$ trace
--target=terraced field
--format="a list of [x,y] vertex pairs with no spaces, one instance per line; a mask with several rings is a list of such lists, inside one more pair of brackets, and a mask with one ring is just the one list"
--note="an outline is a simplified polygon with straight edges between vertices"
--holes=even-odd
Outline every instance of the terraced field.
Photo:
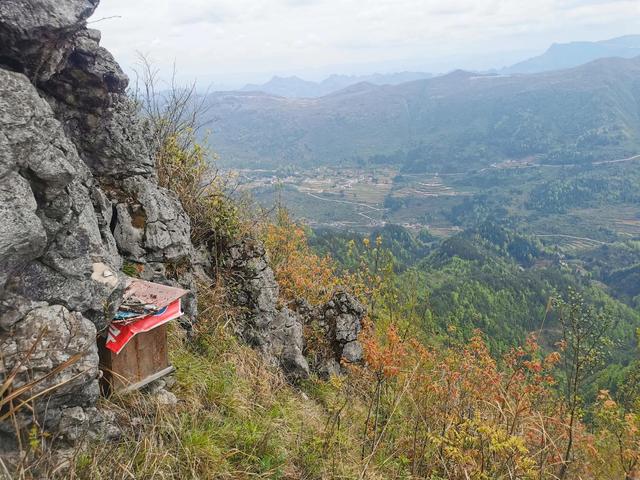
[[596,209],[592,209],[584,211],[584,215],[598,220],[604,225],[621,235],[629,237],[640,236],[640,206],[627,204],[619,206]]
[[558,234],[536,234],[537,237],[543,241],[543,243],[559,247],[563,252],[575,254],[584,251],[590,250],[604,244],[604,242],[589,238]]
[[456,180],[463,178],[466,174],[401,174],[394,178],[394,183],[392,195],[398,197],[422,197],[427,198],[449,196],[455,196],[468,195],[471,189],[454,187]]
[[640,219],[617,219],[615,222],[616,227],[619,232],[625,235],[632,236],[640,236]]
[[443,181],[442,177],[436,176],[421,178],[414,179],[412,178],[408,181],[403,181],[401,185],[395,188],[392,195],[395,197],[403,198],[410,197],[431,197],[454,196],[463,194],[454,190],[453,187],[446,185]]

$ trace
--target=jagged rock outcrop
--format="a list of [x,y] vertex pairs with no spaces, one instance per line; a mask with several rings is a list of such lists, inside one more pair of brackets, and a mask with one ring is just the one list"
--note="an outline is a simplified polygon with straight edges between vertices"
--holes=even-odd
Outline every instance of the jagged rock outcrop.
[[[0,336],[0,350],[3,355],[3,363],[0,367],[0,374],[18,368],[23,374],[13,386],[17,389],[32,379],[44,378],[29,391],[30,396],[37,395],[55,386],[55,394],[47,398],[47,408],[40,412],[39,423],[50,426],[56,425],[69,409],[76,408],[82,410],[81,406],[89,407],[95,404],[99,396],[98,375],[98,352],[95,339],[96,331],[94,324],[78,312],[71,312],[61,305],[45,305],[31,310],[12,330],[12,336]],[[0,437],[11,438],[14,426],[8,422],[0,423]],[[30,416],[18,415],[17,420],[23,428],[33,420]],[[24,359],[23,353],[29,351],[35,343],[37,347],[21,366],[20,362]],[[55,368],[69,364],[54,376],[49,375]],[[80,355],[76,361],[72,361],[75,355]]]
[[362,346],[358,340],[358,335],[362,329],[362,321],[366,310],[353,296],[341,290],[336,291],[326,304],[313,308],[301,298],[294,310],[277,307],[279,288],[262,244],[255,239],[247,238],[229,247],[226,263],[234,286],[236,303],[246,308],[245,321],[238,325],[238,333],[246,342],[259,348],[272,364],[281,366],[289,378],[296,380],[307,377],[312,369],[305,355],[304,330],[306,326],[318,329],[329,347],[328,351],[313,359],[312,366],[320,375],[338,374],[342,372],[342,363],[360,363],[363,358]]
[[25,74],[31,79],[37,78],[48,79],[60,69],[60,64],[70,51],[75,33],[84,30],[86,20],[94,11],[100,0],[40,0],[36,1],[14,0],[4,0],[0,5],[0,37],[3,41],[0,45],[0,61],[6,68]]
[[[119,433],[110,424],[108,414],[97,411],[99,367],[97,345],[121,300],[125,279],[122,269],[132,263],[143,279],[185,287],[192,292],[183,305],[190,320],[197,313],[195,274],[212,274],[211,257],[217,254],[192,245],[189,219],[175,195],[158,185],[153,157],[147,152],[144,130],[125,91],[128,80],[111,55],[99,45],[100,33],[86,28],[86,20],[96,8],[99,0],[1,0],[0,5],[0,213],[3,221],[0,225],[0,385],[14,373],[13,388],[32,384],[31,395],[47,392],[35,402],[33,411],[23,410],[16,419],[20,428],[36,422],[39,428],[71,443],[86,435],[113,438]],[[305,353],[305,327],[318,325],[332,347],[328,356],[312,363],[319,372],[340,371],[340,362],[359,362],[363,354],[357,338],[365,310],[348,294],[338,291],[330,302],[320,307],[293,309],[278,307],[278,286],[262,245],[254,239],[246,238],[226,249],[225,262],[231,275],[236,303],[244,307],[246,314],[236,327],[243,340],[259,349],[273,366],[281,367],[292,381],[304,378],[311,372]],[[0,452],[15,446],[15,423],[0,423]],[[175,403],[175,397],[161,392],[164,403]]]
[[286,375],[292,379],[306,378],[310,372],[308,363],[303,354],[304,347],[303,326],[299,315],[287,308],[277,308],[279,289],[273,271],[269,265],[266,253],[262,244],[257,239],[245,238],[229,247],[225,261],[233,283],[235,302],[246,309],[244,321],[237,325],[238,334],[249,344],[259,349],[272,365],[282,367]]
[[122,283],[117,274],[121,268],[121,260],[112,242],[105,241],[98,222],[92,197],[98,188],[89,170],[79,157],[74,146],[66,137],[60,124],[54,117],[50,107],[28,80],[20,74],[0,69],[0,140],[3,154],[0,158],[3,174],[0,181],[4,207],[17,221],[2,228],[0,254],[4,281],[0,285],[5,291],[28,300],[62,305],[71,310],[82,313],[92,320],[99,329],[104,327],[105,302],[112,301]]
[[356,298],[342,289],[337,289],[327,303],[315,307],[308,304],[303,298],[297,302],[296,310],[300,315],[304,325],[319,336],[316,340],[322,348],[318,349],[316,344],[315,350],[307,355],[313,370],[323,377],[345,373],[345,365],[362,363],[364,355],[362,345],[359,340],[359,335],[363,327],[363,320],[366,314],[366,309]]
[[[114,192],[115,217],[112,221],[114,226],[114,235],[120,251],[131,260],[143,263],[177,262],[190,258],[192,254],[192,247],[190,239],[190,223],[179,202],[175,197],[145,178],[137,176],[124,179],[119,184],[120,191]],[[125,195],[124,201],[118,199],[118,194]]]
[[363,361],[363,349],[361,344],[358,340],[358,336],[362,329],[362,321],[365,314],[365,309],[353,296],[343,291],[336,291],[329,302],[325,305],[321,307],[318,321],[326,328],[327,334],[333,345],[337,360],[343,360],[349,363],[357,363]]

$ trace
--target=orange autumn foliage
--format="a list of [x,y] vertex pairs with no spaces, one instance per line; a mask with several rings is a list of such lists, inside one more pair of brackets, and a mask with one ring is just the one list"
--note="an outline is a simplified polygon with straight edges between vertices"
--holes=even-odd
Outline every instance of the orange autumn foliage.
[[273,269],[280,288],[281,298],[286,302],[291,302],[299,298],[304,298],[312,304],[319,304],[327,301],[338,283],[338,279],[332,260],[327,257],[321,257],[314,253],[308,245],[306,233],[302,226],[293,221],[287,211],[283,208],[278,208],[276,223],[269,223],[264,226],[262,237]]
[[[493,358],[480,331],[465,346],[433,350],[412,339],[403,339],[395,326],[391,325],[383,332],[374,333],[371,329],[362,339],[370,385],[376,385],[371,394],[371,409],[376,417],[367,423],[365,430],[365,444],[374,446],[371,455],[402,451],[410,465],[414,478],[431,478],[445,474],[448,479],[554,478],[562,461],[562,451],[567,439],[567,411],[555,387],[553,372],[560,360],[558,351],[543,355],[535,337],[530,335],[524,345],[510,350],[498,362]],[[576,430],[577,460],[571,466],[572,478],[592,478],[593,470],[586,459],[594,456],[589,451],[593,440],[581,423]]]
[[[453,479],[558,479],[561,471],[567,472],[565,477],[586,479],[617,478],[621,472],[633,479],[637,469],[637,417],[619,415],[613,418],[613,399],[602,403],[608,425],[593,433],[593,425],[584,422],[585,413],[580,411],[576,421],[570,426],[570,410],[562,391],[561,363],[567,354],[567,344],[557,343],[557,351],[543,352],[534,334],[499,357],[492,354],[481,332],[477,330],[467,343],[453,342],[450,347],[428,346],[411,336],[411,317],[403,318],[403,311],[391,307],[396,305],[392,260],[381,247],[381,240],[363,242],[362,248],[350,248],[352,270],[338,277],[331,259],[318,256],[308,247],[306,232],[281,209],[276,223],[264,227],[263,237],[272,262],[283,300],[289,303],[303,296],[316,305],[325,302],[340,282],[347,285],[368,308],[369,317],[359,339],[363,347],[365,365],[347,365],[351,378],[336,382],[345,386],[344,398],[338,401],[334,420],[329,431],[339,429],[341,415],[357,417],[357,405],[362,406],[360,423],[353,428],[359,440],[361,478],[366,478],[374,465],[391,465],[406,476],[396,478]],[[323,350],[322,338],[306,325],[307,354]],[[338,445],[340,436],[326,440],[326,445]],[[606,460],[617,454],[622,460],[616,463]],[[573,445],[570,459],[566,455],[567,445]],[[616,449],[616,438],[625,444]]]
[[[635,409],[625,409],[614,400],[608,391],[604,390],[599,393],[595,412],[598,425],[600,427],[597,438],[598,445],[605,447],[607,452],[611,451],[616,462],[623,471],[627,479],[640,478],[640,413]],[[603,458],[604,464],[608,462],[609,458]]]
[[361,336],[361,343],[363,344],[365,361],[367,366],[377,374],[386,378],[390,378],[398,375],[404,365],[407,355],[407,347],[400,337],[395,325],[390,325],[387,329],[385,337],[385,343],[383,344],[370,334]]

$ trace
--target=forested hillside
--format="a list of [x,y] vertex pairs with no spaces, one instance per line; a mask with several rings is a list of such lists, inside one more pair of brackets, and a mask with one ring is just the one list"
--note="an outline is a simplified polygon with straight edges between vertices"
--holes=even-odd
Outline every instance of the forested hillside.
[[639,83],[640,59],[631,59],[603,59],[569,70],[521,76],[480,75],[459,71],[440,77],[392,86],[356,85],[331,95],[317,99],[288,99],[257,93],[219,93],[210,95],[212,136],[223,158],[233,159],[235,166],[333,165],[356,164],[400,165],[405,172],[458,172],[481,168],[506,159],[555,164],[587,163],[630,156],[640,151]]
[[[572,263],[552,249],[546,247],[538,240],[496,223],[485,222],[447,239],[437,240],[423,232],[416,236],[397,226],[388,226],[365,236],[354,233],[326,230],[314,233],[309,241],[320,253],[331,253],[347,270],[356,268],[348,253],[350,249],[363,250],[362,241],[373,242],[380,237],[381,248],[388,250],[399,290],[413,296],[413,308],[422,313],[416,319],[419,329],[432,341],[437,338],[444,342],[456,338],[469,340],[476,328],[484,331],[494,352],[501,352],[516,344],[532,332],[538,332],[544,345],[551,346],[558,340],[557,318],[548,311],[550,299],[571,289],[582,291],[589,301],[609,311],[617,320],[608,333],[616,342],[617,348],[611,352],[608,365],[624,369],[633,357],[636,329],[640,327],[640,317],[635,304],[619,283],[619,277],[637,272],[640,256],[637,250],[628,249],[627,257],[633,267],[616,271],[613,261],[608,262],[613,271],[596,271],[594,257],[613,249],[601,249],[577,259],[581,263]],[[610,280],[611,289],[595,279]],[[579,273],[581,268],[591,271],[591,276]],[[617,388],[616,381],[606,387]],[[631,281],[626,289],[635,289]]]

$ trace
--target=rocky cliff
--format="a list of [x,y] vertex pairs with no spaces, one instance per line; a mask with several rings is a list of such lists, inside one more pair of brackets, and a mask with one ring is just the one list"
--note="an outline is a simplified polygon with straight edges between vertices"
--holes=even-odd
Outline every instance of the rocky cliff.
[[[37,380],[29,395],[47,394],[37,399],[35,411],[18,416],[19,429],[35,421],[40,428],[74,441],[78,431],[102,421],[95,407],[100,393],[97,343],[120,303],[125,277],[122,271],[124,262],[135,262],[142,278],[163,283],[179,283],[193,292],[186,305],[187,316],[194,321],[197,311],[194,276],[191,266],[194,250],[190,237],[190,221],[176,197],[157,183],[153,156],[148,150],[135,107],[125,93],[128,80],[109,52],[99,45],[100,33],[86,27],[86,21],[98,5],[98,0],[3,0],[0,4],[0,276],[0,386],[14,372],[13,389]],[[303,331],[305,322],[320,322],[336,346],[334,364],[341,359],[343,348],[352,362],[362,357],[356,338],[363,312],[361,306],[343,294],[332,303],[305,315],[277,307],[278,289],[261,244],[246,238],[231,246],[225,254],[227,265],[237,283],[235,301],[246,307],[246,315],[237,330],[243,339],[260,349],[271,364],[283,367],[293,380],[309,374]],[[0,451],[15,446],[15,424],[0,422]],[[180,278],[168,278],[167,267],[177,263],[188,265]],[[202,274],[212,274],[205,264]]]
[[[96,335],[103,331],[120,298],[123,285],[122,261],[135,261],[144,266],[144,277],[165,282],[164,264],[191,257],[190,222],[174,195],[156,185],[153,159],[146,150],[142,131],[125,91],[128,80],[110,54],[99,45],[100,33],[86,28],[86,20],[98,5],[96,0],[15,0],[0,2],[0,208],[4,220],[0,232],[0,350],[2,354],[0,380],[24,360],[14,388],[48,374],[80,352],[80,359],[35,386],[31,393],[36,395],[59,383],[34,416],[41,427],[55,431],[69,408],[77,416],[77,407],[93,408],[99,396]],[[14,425],[0,424],[0,434],[5,443],[11,440]],[[24,415],[23,422],[31,421],[33,417]],[[190,314],[196,314],[193,301]],[[25,358],[34,344],[36,349]]]

